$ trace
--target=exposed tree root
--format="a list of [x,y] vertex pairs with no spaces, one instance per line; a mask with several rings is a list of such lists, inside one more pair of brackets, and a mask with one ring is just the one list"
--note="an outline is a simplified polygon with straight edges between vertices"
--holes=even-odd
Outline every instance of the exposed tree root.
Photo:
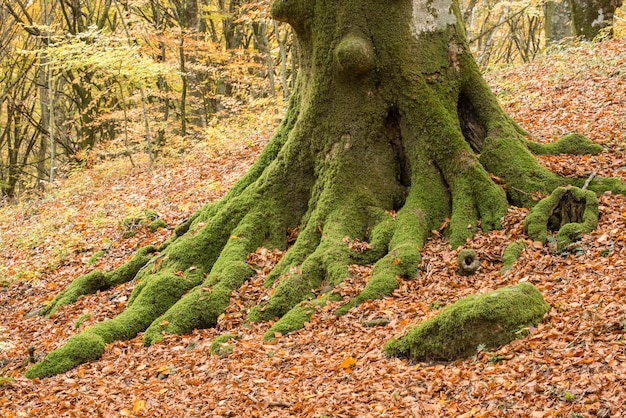
[[140,270],[153,258],[156,248],[152,246],[147,246],[138,250],[132,260],[109,272],[104,272],[100,270],[96,270],[80,277],[72,282],[66,289],[61,292],[47,305],[41,311],[41,315],[52,315],[62,306],[75,302],[80,296],[93,293],[100,290],[106,290],[110,288],[129,281],[133,279]]

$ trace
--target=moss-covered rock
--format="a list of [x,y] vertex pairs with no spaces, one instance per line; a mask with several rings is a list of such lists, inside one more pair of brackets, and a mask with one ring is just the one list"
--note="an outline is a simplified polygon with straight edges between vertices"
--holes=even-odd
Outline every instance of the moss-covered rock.
[[150,232],[152,233],[156,232],[159,228],[163,228],[167,227],[167,223],[161,219],[160,218],[152,221],[148,226]]
[[210,354],[221,357],[225,357],[232,353],[234,349],[234,344],[228,344],[228,342],[234,340],[238,340],[242,337],[238,336],[240,335],[227,333],[215,338],[211,345],[209,349]]
[[532,284],[525,282],[517,285],[503,288],[484,294],[468,296],[447,307],[436,316],[409,331],[406,335],[398,339],[392,339],[385,346],[385,351],[388,355],[408,358],[414,361],[448,361],[473,355],[477,352],[479,346],[494,348],[508,343],[518,337],[518,331],[526,327],[536,325],[551,308],[545,301],[542,295]]

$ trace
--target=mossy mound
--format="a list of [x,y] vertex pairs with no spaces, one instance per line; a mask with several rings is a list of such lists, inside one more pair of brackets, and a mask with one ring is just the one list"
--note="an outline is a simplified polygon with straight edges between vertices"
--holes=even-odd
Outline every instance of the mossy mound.
[[545,243],[548,238],[548,230],[556,232],[557,251],[562,251],[572,242],[578,239],[583,234],[591,232],[596,228],[599,214],[598,205],[598,200],[595,193],[573,186],[556,188],[547,198],[543,199],[533,208],[524,221],[524,225],[528,234],[533,240]]
[[516,285],[499,289],[495,291],[479,295],[472,295],[461,299],[445,309],[435,317],[410,330],[403,338],[390,340],[385,346],[385,352],[391,356],[408,358],[414,361],[449,361],[474,355],[480,346],[495,348],[508,343],[517,338],[521,329],[537,324],[550,309],[550,305],[545,302],[542,295],[532,284],[525,282]]

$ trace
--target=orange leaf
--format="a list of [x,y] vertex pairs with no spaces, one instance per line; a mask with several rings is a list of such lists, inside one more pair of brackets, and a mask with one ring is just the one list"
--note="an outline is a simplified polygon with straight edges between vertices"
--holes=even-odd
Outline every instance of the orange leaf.
[[352,372],[351,368],[356,364],[356,359],[350,356],[348,356],[343,360],[339,366],[347,372]]
[[140,399],[136,399],[133,403],[133,411],[132,409],[133,414],[137,414],[143,410],[145,406],[145,400]]

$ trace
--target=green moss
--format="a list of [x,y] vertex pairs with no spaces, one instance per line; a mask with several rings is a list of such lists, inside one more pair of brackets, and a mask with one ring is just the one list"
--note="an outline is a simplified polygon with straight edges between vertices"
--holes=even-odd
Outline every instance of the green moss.
[[266,227],[262,220],[262,212],[253,211],[247,214],[233,231],[226,244],[219,253],[219,257],[213,265],[206,278],[202,278],[201,283],[196,283],[194,289],[182,298],[168,310],[166,314],[155,320],[146,331],[144,335],[144,344],[149,345],[161,339],[164,333],[175,333],[180,334],[189,332],[196,328],[210,327],[215,325],[220,314],[224,312],[230,301],[230,294],[244,283],[255,271],[245,262],[247,255],[260,246],[266,233]]
[[343,38],[335,50],[336,58],[345,76],[350,77],[357,77],[367,73],[375,67],[375,55],[371,42],[361,35],[352,34]]
[[105,290],[126,282],[132,280],[142,267],[146,265],[151,259],[153,253],[157,250],[152,246],[147,246],[139,249],[130,261],[115,269],[109,272],[104,272],[100,270],[96,270],[81,276],[74,280],[66,289],[61,292],[46,306],[42,310],[41,315],[52,315],[62,306],[75,302],[80,296],[94,293],[100,290]]
[[132,234],[134,235],[134,229],[142,225],[147,224],[151,232],[155,232],[158,227],[167,225],[163,222],[165,221],[160,220],[157,212],[151,209],[147,209],[140,212],[135,210],[134,213],[123,218],[122,224],[126,230],[124,236]]
[[83,322],[91,317],[91,314],[89,313],[85,313],[87,314],[84,314],[77,319],[74,325],[74,329],[76,330],[79,329]]
[[105,287],[106,280],[105,273],[100,270],[96,270],[79,277],[72,282],[70,286],[57,295],[48,305],[44,306],[41,312],[42,315],[52,315],[62,306],[75,302],[78,298],[80,296],[93,293]]
[[291,332],[304,328],[304,324],[309,321],[314,314],[317,308],[323,307],[330,301],[341,301],[341,296],[336,293],[328,293],[320,297],[309,301],[301,302],[289,310],[280,320],[273,324],[263,336],[263,341],[273,341],[276,337],[277,333],[284,335]]
[[409,358],[414,361],[447,361],[470,356],[476,353],[479,345],[491,349],[508,343],[518,337],[517,332],[526,327],[537,324],[550,309],[540,292],[530,283],[525,282],[517,285],[499,289],[485,294],[468,296],[441,311],[437,316],[412,329],[403,338],[390,340],[385,346],[385,351],[388,355]]
[[160,219],[156,219],[151,222],[148,227],[150,232],[152,233],[156,232],[159,228],[163,228],[167,227],[167,223],[164,221]]
[[518,240],[509,244],[504,251],[502,258],[502,266],[500,272],[501,276],[505,275],[512,267],[514,263],[520,256],[525,247],[525,244],[523,240]]
[[592,142],[592,141],[581,134],[577,133],[570,133],[563,136],[553,143],[543,144],[531,141],[526,142],[527,147],[535,154],[540,155],[551,155],[568,154],[579,155],[590,154],[595,155],[603,151],[603,147]]
[[238,340],[242,337],[236,334],[223,334],[215,339],[210,346],[209,350],[210,354],[221,357],[225,357],[232,353],[234,349],[234,345],[230,344],[226,344],[230,341],[234,340]]
[[556,230],[557,251],[562,251],[572,242],[579,238],[582,234],[591,232],[597,226],[598,218],[598,201],[594,192],[572,186],[556,188],[552,194],[538,203],[530,212],[523,223],[527,232],[533,240],[546,243],[549,229]]
[[25,376],[30,379],[48,377],[65,372],[83,363],[99,359],[103,353],[105,348],[105,343],[102,337],[90,331],[89,329],[77,335],[72,337],[60,348],[52,352],[40,362],[32,366],[25,372]]
[[103,250],[99,250],[90,257],[87,264],[91,266],[92,265],[96,263],[105,253],[105,251]]
[[399,286],[398,277],[408,279],[417,276],[421,257],[419,251],[429,236],[431,231],[438,228],[450,211],[449,195],[440,174],[434,166],[421,159],[424,155],[418,153],[419,161],[423,163],[423,169],[415,172],[413,182],[416,186],[412,187],[401,210],[397,214],[395,220],[391,222],[387,219],[383,218],[376,228],[381,228],[386,237],[391,235],[386,253],[375,262],[370,279],[363,290],[354,298],[334,313],[338,315],[344,315],[353,307],[366,301],[390,295]]

